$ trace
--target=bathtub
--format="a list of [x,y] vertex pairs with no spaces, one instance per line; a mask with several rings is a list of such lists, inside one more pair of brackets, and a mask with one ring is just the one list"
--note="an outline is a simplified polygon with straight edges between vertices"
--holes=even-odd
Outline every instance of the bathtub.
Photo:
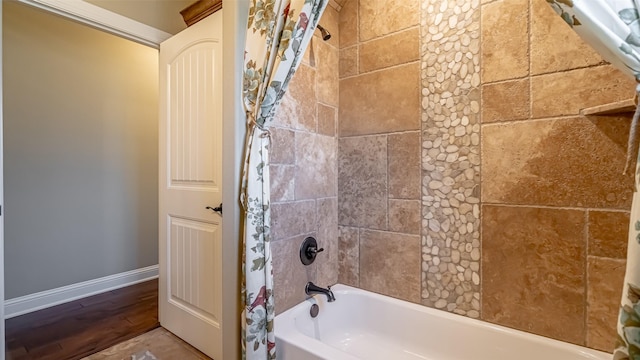
[[[374,359],[397,360],[579,360],[591,359],[610,360],[612,355],[597,351],[433,309],[343,285],[337,285],[332,288],[336,298],[336,302],[328,303],[324,295],[317,295],[276,316],[275,329],[278,360],[313,360],[317,359],[340,360]],[[318,304],[320,311],[316,319],[310,316],[311,304]]]

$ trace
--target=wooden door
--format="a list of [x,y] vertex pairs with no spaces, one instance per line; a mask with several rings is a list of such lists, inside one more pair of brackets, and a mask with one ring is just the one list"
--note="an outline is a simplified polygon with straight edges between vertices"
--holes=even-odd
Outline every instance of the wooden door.
[[221,213],[211,210],[221,204],[222,192],[222,9],[162,43],[160,49],[160,94],[159,235],[160,276],[159,287],[159,313],[161,325],[212,358],[221,359],[222,349],[221,338],[222,264],[221,254],[222,228]]

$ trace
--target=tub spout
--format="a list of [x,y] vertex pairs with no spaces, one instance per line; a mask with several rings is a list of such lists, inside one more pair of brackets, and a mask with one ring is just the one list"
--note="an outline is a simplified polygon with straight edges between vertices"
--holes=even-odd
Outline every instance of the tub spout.
[[335,297],[329,286],[329,287],[325,288],[327,289],[317,286],[311,282],[308,282],[305,288],[305,293],[310,296],[314,294],[323,294],[327,296],[328,302],[332,302],[335,301]]

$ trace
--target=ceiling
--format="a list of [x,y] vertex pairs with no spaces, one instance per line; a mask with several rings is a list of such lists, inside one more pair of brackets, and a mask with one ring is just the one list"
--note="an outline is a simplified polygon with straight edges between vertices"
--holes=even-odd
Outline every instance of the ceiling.
[[[197,0],[83,0],[87,2],[153,27],[171,34],[175,34],[186,28],[186,26],[179,12]],[[333,0],[336,1],[346,1],[344,0]]]

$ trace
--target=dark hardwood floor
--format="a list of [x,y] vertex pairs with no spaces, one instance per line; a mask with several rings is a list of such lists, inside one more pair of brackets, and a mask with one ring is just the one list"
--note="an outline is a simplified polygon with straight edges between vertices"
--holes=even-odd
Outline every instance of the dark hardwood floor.
[[6,358],[14,360],[30,359],[51,360],[79,359],[149,331],[159,326],[158,317],[158,280],[153,280],[100,294],[6,320]]

